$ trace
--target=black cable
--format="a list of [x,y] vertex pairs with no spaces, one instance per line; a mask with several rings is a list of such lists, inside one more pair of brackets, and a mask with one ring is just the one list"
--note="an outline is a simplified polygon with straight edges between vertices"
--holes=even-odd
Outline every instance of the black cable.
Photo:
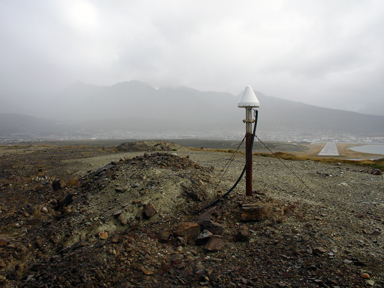
[[193,215],[197,215],[198,214],[204,210],[215,205],[222,199],[226,197],[231,193],[241,180],[245,172],[250,160],[252,153],[253,145],[256,131],[258,116],[258,110],[255,110],[255,121],[254,128],[251,140],[250,149],[248,154],[247,157],[245,165],[242,171],[240,176],[233,186],[224,194],[220,197],[209,204],[203,208],[194,212]]
[[[280,157],[277,157],[277,158],[291,173],[293,175],[309,190],[311,190],[311,189],[295,172],[286,165]],[[273,155],[274,153],[257,135],[255,135],[255,136],[262,145]]]
[[218,185],[222,180],[230,166],[235,157],[236,154],[239,149],[244,141],[246,137],[245,135],[235,151],[232,154],[229,160],[222,170],[222,174],[218,176],[219,180],[220,181],[216,184],[216,188]]

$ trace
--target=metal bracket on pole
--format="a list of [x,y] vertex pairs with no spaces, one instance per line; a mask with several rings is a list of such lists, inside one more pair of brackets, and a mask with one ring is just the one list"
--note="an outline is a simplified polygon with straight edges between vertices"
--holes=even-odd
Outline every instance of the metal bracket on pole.
[[248,120],[250,119],[245,119],[244,118],[243,123],[253,123],[256,121],[254,119]]

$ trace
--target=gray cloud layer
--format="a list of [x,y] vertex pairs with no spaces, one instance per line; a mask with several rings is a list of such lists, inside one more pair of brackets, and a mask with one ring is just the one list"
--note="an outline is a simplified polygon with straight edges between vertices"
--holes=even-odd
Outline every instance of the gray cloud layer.
[[384,114],[384,32],[384,2],[380,0],[298,1],[123,1],[72,0],[8,1],[2,0],[0,4],[0,97],[21,104],[36,100],[38,96],[51,95],[77,80],[98,85],[108,85],[133,79],[146,82],[156,87],[184,85],[198,89],[240,93],[248,84],[268,95],[325,107]]

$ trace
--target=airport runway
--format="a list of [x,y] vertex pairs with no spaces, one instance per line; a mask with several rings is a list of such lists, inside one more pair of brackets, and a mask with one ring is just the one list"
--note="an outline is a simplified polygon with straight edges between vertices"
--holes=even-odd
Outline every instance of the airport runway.
[[337,144],[334,142],[329,142],[325,144],[325,145],[319,153],[318,156],[340,156],[338,151]]

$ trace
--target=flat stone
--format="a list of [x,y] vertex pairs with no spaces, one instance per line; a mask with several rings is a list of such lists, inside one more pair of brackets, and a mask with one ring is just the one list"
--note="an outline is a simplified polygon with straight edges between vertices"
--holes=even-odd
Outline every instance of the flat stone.
[[271,219],[275,219],[279,217],[283,216],[284,212],[283,207],[277,204],[269,203],[254,203],[252,204],[245,204],[242,206],[242,210],[241,214],[240,219],[245,222],[248,221],[259,221]]
[[313,249],[313,253],[318,254],[323,254],[327,252],[327,250],[325,248],[321,247],[317,247]]
[[123,186],[125,187],[119,187],[115,188],[115,191],[119,193],[126,193],[124,192],[128,191],[128,186]]
[[213,220],[213,215],[211,215],[215,212],[216,208],[217,207],[214,207],[210,209],[205,212],[198,217],[197,222],[200,225],[202,225],[205,219],[206,220]]
[[371,286],[374,286],[375,282],[374,280],[366,280],[366,283]]
[[213,236],[212,236],[208,242],[204,247],[204,249],[210,252],[216,252],[221,250],[225,245],[225,243],[220,236],[215,235]]
[[143,211],[145,215],[148,219],[152,217],[156,212],[157,214],[157,211],[151,202],[150,202],[144,207],[144,211]]
[[193,222],[183,222],[174,227],[174,228],[173,232],[175,237],[187,237],[188,241],[189,242],[193,240],[194,241],[200,233],[200,227],[197,223]]
[[153,275],[154,273],[153,271],[149,269],[142,265],[139,265],[139,268],[144,274],[149,275]]
[[118,217],[122,214],[122,210],[117,210],[113,215],[114,217]]
[[0,246],[5,246],[10,242],[8,240],[4,239],[0,239]]

